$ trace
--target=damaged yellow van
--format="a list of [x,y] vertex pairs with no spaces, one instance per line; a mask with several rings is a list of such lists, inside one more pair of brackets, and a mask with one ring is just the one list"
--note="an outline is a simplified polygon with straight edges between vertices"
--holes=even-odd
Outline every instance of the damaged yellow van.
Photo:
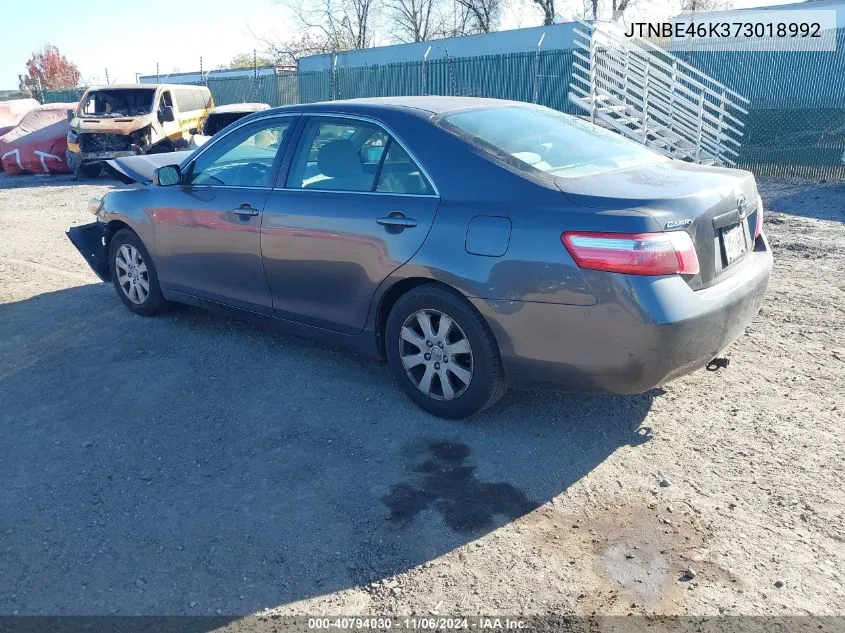
[[67,162],[77,175],[96,176],[100,171],[103,161],[115,158],[140,154],[168,152],[187,148],[190,140],[190,130],[197,128],[214,104],[208,88],[203,86],[164,84],[128,84],[89,88],[84,94],[76,110],[68,112],[69,122]]

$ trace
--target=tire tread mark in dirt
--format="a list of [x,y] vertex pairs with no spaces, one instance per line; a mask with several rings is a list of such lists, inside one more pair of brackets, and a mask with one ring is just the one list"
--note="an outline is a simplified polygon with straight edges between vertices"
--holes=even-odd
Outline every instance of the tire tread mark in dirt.
[[495,516],[503,516],[514,519],[533,510],[538,504],[530,500],[521,490],[506,482],[487,483],[478,480],[475,467],[466,463],[471,451],[466,444],[439,440],[426,442],[411,469],[415,483],[403,482],[391,486],[391,491],[381,499],[390,509],[390,522],[401,528],[407,528],[418,513],[430,507],[440,512],[449,528],[457,533],[468,534],[495,527]]

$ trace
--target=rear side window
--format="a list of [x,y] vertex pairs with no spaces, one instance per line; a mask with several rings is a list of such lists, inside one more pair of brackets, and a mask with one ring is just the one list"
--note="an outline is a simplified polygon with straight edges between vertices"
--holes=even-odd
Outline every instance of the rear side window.
[[432,194],[433,190],[418,166],[398,143],[394,141],[386,131],[376,124],[363,121],[326,118],[312,118],[305,127],[296,150],[286,186],[290,188],[341,191],[419,194]]
[[177,105],[180,112],[189,112],[203,109],[207,107],[206,96],[201,88],[178,88],[175,91]]
[[532,169],[558,176],[572,178],[662,162],[668,159],[655,152],[617,134],[577,118],[540,106],[506,106],[462,111],[443,116],[439,121],[442,126],[493,154],[504,158],[527,170]]
[[414,194],[421,195],[434,193],[432,189],[421,170],[400,144],[391,139],[381,171],[379,180],[375,191],[381,192]]

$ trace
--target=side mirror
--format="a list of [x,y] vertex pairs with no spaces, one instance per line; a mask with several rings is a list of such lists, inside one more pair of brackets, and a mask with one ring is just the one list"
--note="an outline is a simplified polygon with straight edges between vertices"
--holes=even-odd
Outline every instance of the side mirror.
[[165,106],[163,110],[162,115],[163,121],[167,122],[171,122],[175,121],[175,115],[172,106]]
[[171,186],[181,184],[181,173],[177,165],[167,165],[157,169],[154,174],[154,183],[160,186]]
[[67,119],[68,121],[72,121],[75,116],[74,110],[70,109],[69,108],[66,112]]

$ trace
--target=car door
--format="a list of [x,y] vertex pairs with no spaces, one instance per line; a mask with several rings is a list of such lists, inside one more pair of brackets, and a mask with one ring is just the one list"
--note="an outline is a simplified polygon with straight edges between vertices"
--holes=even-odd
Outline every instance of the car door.
[[439,201],[434,184],[402,142],[377,122],[349,116],[308,117],[303,127],[286,176],[270,194],[263,218],[261,238],[265,269],[273,298],[273,310],[278,316],[346,333],[362,331],[375,290],[385,278],[414,255],[428,235]]
[[152,187],[156,202],[152,211],[155,225],[156,261],[160,279],[167,288],[242,308],[265,313],[271,313],[272,303],[262,263],[260,238],[261,214],[276,177],[288,134],[296,121],[296,116],[263,118],[237,128],[204,147],[183,170],[182,184],[170,187]]

